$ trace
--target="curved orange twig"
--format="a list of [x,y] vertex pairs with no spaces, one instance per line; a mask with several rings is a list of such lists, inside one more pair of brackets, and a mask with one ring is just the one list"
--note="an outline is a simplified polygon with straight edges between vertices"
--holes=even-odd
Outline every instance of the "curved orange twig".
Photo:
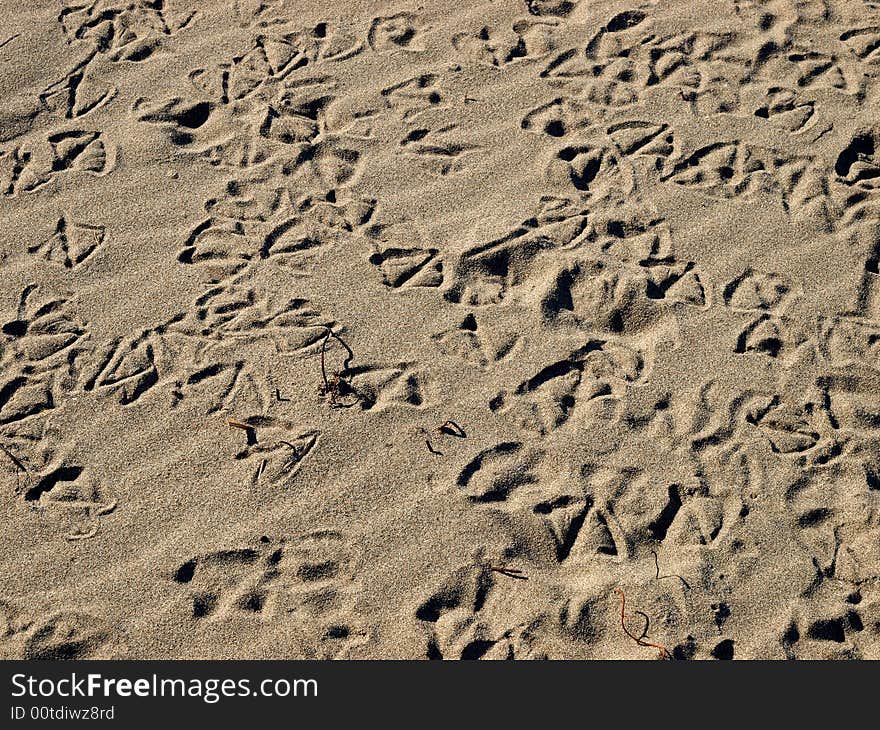
[[641,646],[647,646],[659,650],[661,659],[669,659],[669,650],[663,645],[646,640],[644,632],[642,637],[637,637],[629,631],[625,623],[625,613],[626,601],[625,592],[620,588],[615,588],[614,592],[619,594],[621,598],[620,621],[622,629],[626,635],[632,639],[636,643]]

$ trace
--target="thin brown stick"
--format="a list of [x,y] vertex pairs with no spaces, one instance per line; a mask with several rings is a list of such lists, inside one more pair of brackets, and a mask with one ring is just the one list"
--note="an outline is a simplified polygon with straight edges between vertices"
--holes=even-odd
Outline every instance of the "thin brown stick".
[[[626,601],[625,592],[620,588],[615,588],[613,591],[621,596],[620,621],[621,627],[625,634],[640,646],[645,646],[654,648],[660,651],[660,659],[669,659],[669,654],[668,649],[663,645],[646,640],[647,624],[641,636],[637,637],[632,633],[628,629],[625,622],[625,613]],[[642,612],[640,612],[647,620],[647,615]]]
[[633,612],[641,616],[645,619],[645,624],[643,628],[639,638],[643,639],[647,638],[650,625],[650,617],[644,612],[640,610],[637,610]]
[[659,559],[656,551],[652,550],[652,554],[654,558],[655,566],[655,579],[658,580],[670,578],[678,578],[682,583],[686,589],[690,590],[691,588],[690,584],[681,576],[677,574],[664,575],[660,575]]
[[424,437],[424,441],[429,452],[436,455],[443,455],[442,452],[434,448],[428,436],[428,431],[424,428],[420,427],[417,432]]
[[343,362],[343,373],[347,373],[350,369],[350,363],[354,358],[354,354],[352,350],[346,342],[338,335],[334,333],[334,337],[345,349],[347,353],[347,356]]
[[[354,358],[354,353],[345,341],[329,327],[326,327],[327,334],[322,342],[321,353],[321,372],[323,384],[322,394],[330,396],[331,406],[337,406],[348,407],[353,404],[346,405],[337,403],[337,397],[345,387],[350,391],[353,390],[348,384],[346,380],[348,376],[351,362]],[[327,345],[331,337],[338,341],[346,351],[347,355],[343,363],[343,369],[333,375],[332,379],[328,378],[326,364],[326,353]]]
[[227,419],[227,425],[233,428],[245,431],[248,446],[253,445],[257,443],[256,427],[244,422],[233,419]]
[[17,470],[27,473],[27,469],[23,463],[3,444],[0,444],[0,448],[12,462],[15,466]]
[[322,343],[321,352],[321,373],[323,381],[324,392],[325,394],[330,392],[330,385],[327,377],[325,359],[326,361],[326,349],[327,343],[332,334],[332,331],[328,326],[327,333]]
[[466,432],[458,424],[451,420],[446,420],[438,429],[441,433],[459,438],[466,438]]
[[528,580],[528,576],[525,576],[521,570],[503,567],[490,566],[489,570],[517,580]]
[[16,33],[11,36],[0,42],[0,48],[2,48],[8,44],[16,38],[20,36],[20,33]]
[[346,351],[347,355],[343,363],[343,368],[341,372],[343,375],[349,371],[351,362],[354,358],[354,353],[347,343],[329,327],[327,327],[327,334],[322,343],[322,373],[326,387],[328,384],[325,365],[325,356],[327,343],[331,337],[338,341]]

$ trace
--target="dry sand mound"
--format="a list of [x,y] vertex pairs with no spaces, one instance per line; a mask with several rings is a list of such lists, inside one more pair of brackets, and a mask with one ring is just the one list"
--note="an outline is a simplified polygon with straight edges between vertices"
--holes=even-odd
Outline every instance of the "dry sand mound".
[[4,3],[0,14],[0,497],[0,655],[5,657],[332,658],[880,658],[880,3],[867,0],[670,1],[506,0],[473,3],[114,0]]

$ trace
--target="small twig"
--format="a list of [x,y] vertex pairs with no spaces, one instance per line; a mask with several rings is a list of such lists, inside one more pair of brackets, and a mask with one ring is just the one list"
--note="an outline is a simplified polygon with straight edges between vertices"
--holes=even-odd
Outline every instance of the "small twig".
[[343,363],[343,374],[347,373],[350,368],[350,364],[354,357],[354,353],[345,341],[329,327],[327,327],[327,334],[322,343],[322,375],[325,383],[325,387],[329,385],[327,379],[325,365],[325,356],[327,343],[331,337],[338,341],[347,352],[347,356]]
[[[327,334],[322,342],[321,353],[321,372],[323,383],[322,394],[330,396],[331,406],[348,406],[337,402],[337,397],[343,389],[353,390],[346,380],[350,369],[350,364],[354,357],[354,353],[344,340],[329,327],[326,327]],[[326,367],[326,352],[327,344],[331,337],[337,340],[347,352],[342,371],[334,373],[332,380],[328,379]]]
[[466,438],[466,432],[458,424],[451,420],[446,420],[438,429],[438,431],[444,434],[458,438]]
[[325,357],[327,343],[331,335],[333,334],[331,329],[327,327],[327,334],[322,343],[321,352],[321,373],[323,382],[324,394],[328,393],[330,390],[330,386],[326,372]]
[[[466,438],[466,432],[458,424],[451,420],[447,420],[435,430],[441,434],[451,436],[458,438]],[[444,453],[434,448],[429,438],[429,432],[424,428],[420,427],[418,430],[419,433],[425,436],[425,443],[427,448],[430,453],[438,455],[442,455]]]
[[444,455],[441,451],[435,449],[432,445],[430,440],[428,436],[429,432],[425,428],[419,427],[417,432],[424,436],[424,441],[429,452],[436,455]]
[[281,394],[280,389],[276,388],[275,391],[276,400],[279,402],[289,402],[290,400],[289,398],[285,398],[281,396]]
[[640,646],[647,646],[659,650],[661,659],[669,659],[669,654],[668,649],[664,646],[660,644],[646,640],[649,620],[646,614],[640,611],[638,613],[645,617],[647,622],[645,628],[639,638],[630,632],[625,623],[625,611],[626,601],[625,592],[620,588],[615,588],[614,592],[619,594],[621,598],[620,621],[621,627],[625,634]]
[[347,352],[347,356],[343,363],[343,372],[346,373],[349,371],[351,362],[354,358],[354,353],[345,341],[337,334],[333,333],[334,338],[344,347]]
[[15,466],[17,470],[27,473],[27,469],[23,463],[3,444],[0,444],[0,448],[12,462]]
[[520,570],[511,568],[490,566],[490,570],[517,580],[528,580],[528,577],[523,574]]
[[678,578],[682,583],[689,591],[691,588],[690,584],[681,576],[677,574],[664,575],[660,576],[659,561],[658,556],[656,551],[652,550],[652,554],[654,558],[655,566],[655,579],[657,580],[671,578]]
[[17,494],[20,488],[20,473],[28,474],[28,471],[24,464],[4,445],[0,444],[0,448],[12,462],[15,467],[15,488]]
[[261,462],[256,476],[256,482],[259,483],[261,479],[264,470],[266,466],[267,461],[264,457]]
[[233,419],[227,419],[227,425],[234,428],[246,431],[248,445],[252,445],[257,443],[255,427],[246,423]]
[[834,126],[833,121],[824,129],[810,141],[810,144],[814,144],[820,139],[824,136],[829,133],[833,130]]
[[640,640],[646,638],[650,625],[650,619],[648,615],[644,612],[640,610],[636,610],[634,613],[642,616],[645,620],[645,625],[639,637]]
[[284,464],[281,468],[282,472],[287,473],[293,469],[300,460],[300,456],[299,449],[292,443],[285,440],[280,440],[279,443],[288,447],[293,451],[293,455],[290,459],[286,460]]

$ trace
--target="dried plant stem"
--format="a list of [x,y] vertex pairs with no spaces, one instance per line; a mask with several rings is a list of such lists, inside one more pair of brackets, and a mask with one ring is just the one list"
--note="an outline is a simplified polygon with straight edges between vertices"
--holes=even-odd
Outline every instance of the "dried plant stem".
[[614,592],[619,594],[621,598],[620,619],[621,628],[627,636],[640,646],[647,646],[659,650],[661,659],[669,659],[669,654],[668,649],[663,645],[646,640],[647,632],[649,626],[650,620],[646,614],[640,611],[638,613],[646,618],[646,625],[642,633],[639,637],[630,632],[625,623],[625,615],[626,601],[625,592],[620,588],[615,588]]

